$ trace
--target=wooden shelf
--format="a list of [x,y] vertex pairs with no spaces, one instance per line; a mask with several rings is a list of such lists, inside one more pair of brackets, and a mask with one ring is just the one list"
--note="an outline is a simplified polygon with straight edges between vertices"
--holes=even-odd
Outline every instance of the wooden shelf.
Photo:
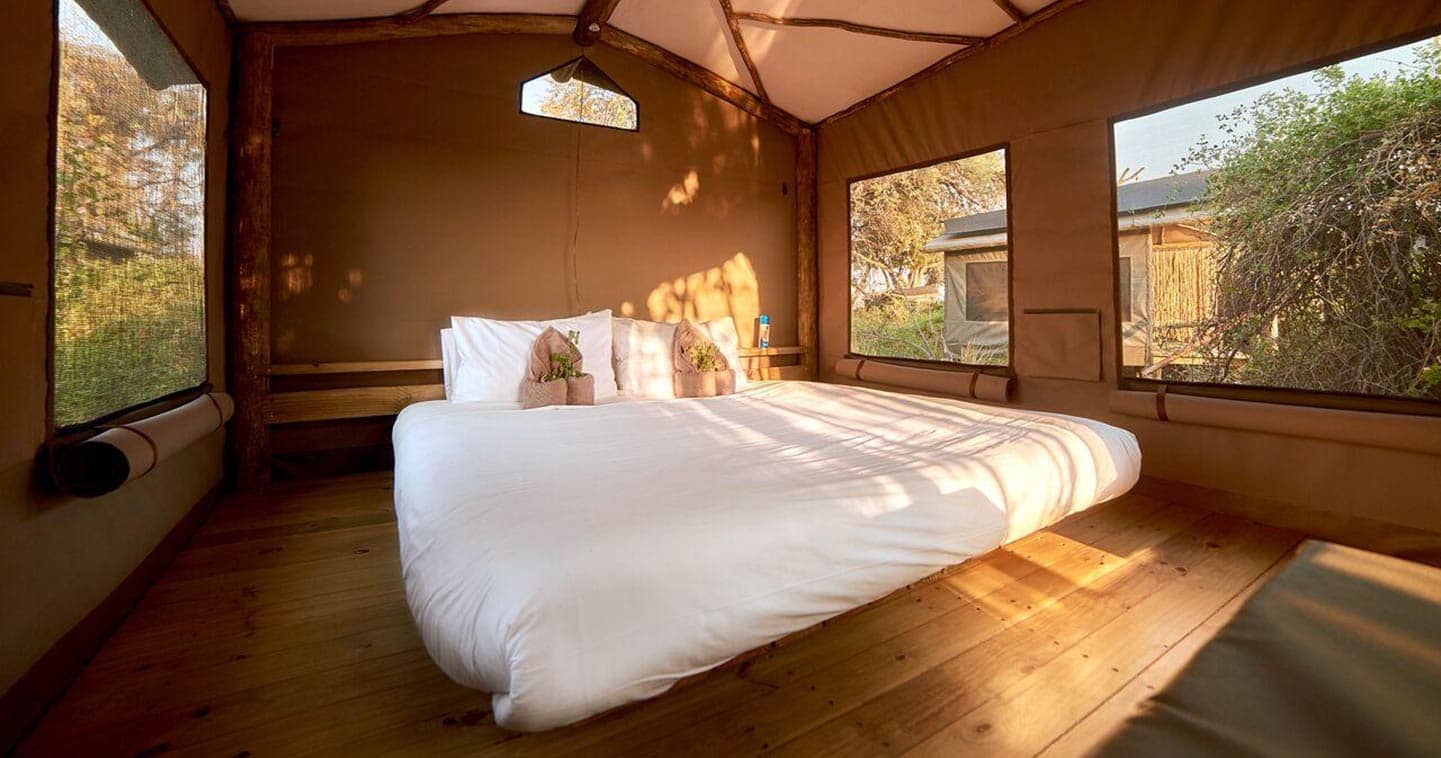
[[[441,359],[419,359],[414,360],[335,362],[318,362],[269,365],[267,373],[272,376],[283,376],[376,373],[409,371],[442,370]],[[774,346],[765,348],[740,348],[739,355],[743,358],[756,358],[777,356],[804,355],[808,352],[807,348],[796,346]]]
[[439,370],[443,367],[441,359],[421,360],[375,361],[284,364],[272,364],[268,369],[268,374],[275,376],[337,374],[431,370]]
[[740,357],[745,358],[771,356],[794,355],[804,355],[808,352],[807,348],[796,346],[771,346],[773,347],[760,348],[756,347],[748,348],[740,348],[739,353]]

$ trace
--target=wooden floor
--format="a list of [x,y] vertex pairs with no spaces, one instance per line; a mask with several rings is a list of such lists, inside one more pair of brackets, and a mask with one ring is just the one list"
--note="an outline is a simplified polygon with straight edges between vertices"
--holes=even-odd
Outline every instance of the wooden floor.
[[968,753],[1072,755],[1084,752],[1176,671],[1298,543],[1301,535],[1134,495],[1085,513],[966,564],[943,580],[924,584],[684,688],[565,729],[530,736],[506,732],[493,724],[488,696],[451,684],[429,661],[404,603],[389,476],[365,476],[275,487],[264,495],[228,498],[19,752],[23,755],[86,755],[519,754],[813,754]]

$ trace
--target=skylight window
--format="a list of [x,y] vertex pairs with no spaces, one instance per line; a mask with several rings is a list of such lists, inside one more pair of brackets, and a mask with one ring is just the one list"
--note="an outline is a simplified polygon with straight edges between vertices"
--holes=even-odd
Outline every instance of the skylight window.
[[522,85],[522,112],[543,117],[611,128],[634,131],[638,129],[638,105],[618,84],[587,58],[582,55]]

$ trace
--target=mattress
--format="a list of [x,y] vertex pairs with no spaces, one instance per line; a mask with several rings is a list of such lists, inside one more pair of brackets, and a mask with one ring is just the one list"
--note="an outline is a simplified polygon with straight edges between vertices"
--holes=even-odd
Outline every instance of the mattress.
[[411,405],[397,419],[395,496],[407,599],[431,657],[453,680],[492,693],[496,723],[518,731],[562,726],[622,704],[660,694],[680,679],[872,600],[1128,490],[1139,477],[1140,449],[1130,432],[1086,419],[819,383],[770,381],[731,396],[522,410],[440,401]]

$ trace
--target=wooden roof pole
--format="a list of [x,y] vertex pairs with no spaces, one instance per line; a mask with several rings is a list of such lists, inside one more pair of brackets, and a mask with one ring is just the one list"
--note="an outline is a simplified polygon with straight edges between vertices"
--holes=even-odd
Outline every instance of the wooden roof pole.
[[1026,13],[1020,9],[1010,0],[994,0],[995,4],[1003,10],[1014,22],[1019,23],[1025,21],[1027,17]]
[[730,31],[732,38],[753,81],[757,94],[761,100],[767,103],[771,102],[763,83],[759,72],[741,32],[739,24],[731,0],[718,0]]
[[983,41],[987,38],[970,35],[962,35],[903,30],[859,24],[839,19],[787,17],[780,17],[758,12],[741,12],[734,14],[735,19],[774,26],[832,28],[854,33],[913,41],[929,42],[962,45],[973,45]]
[[400,14],[396,17],[396,21],[401,24],[406,24],[413,23],[429,15],[450,0],[425,0],[424,2],[412,9],[404,12]]
[[576,43],[584,47],[592,45],[599,41],[602,30],[617,7],[619,0],[586,0],[585,4],[578,13],[576,25],[572,36]]
[[230,4],[229,0],[216,0],[216,5],[227,25],[233,25],[239,22]]

